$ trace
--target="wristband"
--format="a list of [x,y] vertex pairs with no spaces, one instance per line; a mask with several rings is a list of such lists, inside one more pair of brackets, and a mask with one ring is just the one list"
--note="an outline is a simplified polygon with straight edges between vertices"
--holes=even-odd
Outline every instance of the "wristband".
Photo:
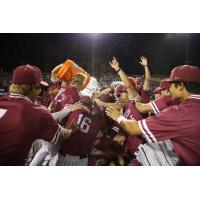
[[118,124],[122,123],[120,122],[126,119],[124,116],[119,116],[116,121],[118,122]]
[[118,68],[120,69],[116,70],[117,73],[122,69]]

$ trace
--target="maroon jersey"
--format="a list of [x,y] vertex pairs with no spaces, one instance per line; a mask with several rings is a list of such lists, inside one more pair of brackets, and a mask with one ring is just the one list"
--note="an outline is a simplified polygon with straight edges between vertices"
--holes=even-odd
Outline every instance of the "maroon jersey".
[[[138,121],[145,118],[145,115],[141,114],[137,109],[133,100],[129,100],[127,106],[126,105],[125,111],[123,115],[125,118],[134,120]],[[141,138],[134,136],[129,135],[128,134],[127,139],[124,145],[124,151],[131,153],[132,155],[134,154],[136,149],[137,149],[138,145],[143,143],[143,140]],[[116,125],[112,127],[112,132],[119,133],[121,130],[120,126],[115,124]]]
[[40,106],[47,109],[47,108],[44,103],[42,98],[39,96],[36,98],[35,105],[36,105]]
[[191,95],[190,97],[179,105],[175,105],[168,108],[154,117],[150,117],[146,119],[139,121],[139,126],[144,137],[148,143],[150,143],[170,139],[173,145],[174,150],[181,159],[185,165],[200,165],[200,125],[199,121],[200,117],[200,95]]
[[135,104],[134,100],[129,100],[125,108],[125,110],[123,116],[128,119],[132,119],[137,121],[145,118],[145,115],[141,114],[137,109],[135,105]]
[[60,153],[64,156],[67,154],[74,156],[84,156],[89,153],[92,147],[93,142],[96,140],[96,136],[99,130],[103,130],[107,128],[107,125],[101,115],[93,115],[87,111],[83,109],[79,109],[71,113],[66,123],[66,127],[76,126],[78,128],[76,132],[71,135],[69,139],[65,141],[61,148]]
[[[145,118],[145,115],[141,114],[137,109],[135,105],[135,104],[134,100],[129,100],[125,108],[123,116],[128,119],[130,119],[138,121]],[[113,132],[114,130],[116,134],[117,133],[120,131],[120,126],[119,124],[114,122],[114,126],[112,128]]]
[[73,104],[80,100],[80,97],[78,92],[76,88],[72,86],[65,86],[61,88],[59,92],[56,96],[52,103],[52,108],[53,108],[52,112],[56,112],[62,110],[66,105]]
[[172,100],[172,97],[168,95],[166,96],[162,96],[162,97],[155,100],[149,103],[151,106],[153,110],[154,114],[158,114],[159,113],[166,108],[167,108],[173,105],[177,105],[181,103],[180,102],[179,100]]
[[40,96],[37,96],[35,103],[37,105],[43,106],[47,108],[49,104],[49,94],[48,93],[44,93]]
[[52,102],[58,93],[61,88],[61,82],[56,82],[54,83],[50,83],[52,84],[48,87],[49,97],[49,104],[52,103]]
[[150,100],[150,90],[144,90],[142,86],[139,91],[139,93],[141,97],[141,102],[144,103],[148,103]]
[[48,92],[44,92],[46,93],[43,93],[41,97],[42,99],[43,105],[47,107],[49,106],[50,102],[50,94]]
[[0,165],[22,165],[25,163],[25,159],[31,147],[32,142],[36,139],[42,139],[53,143],[56,142],[60,133],[60,128],[58,124],[54,121],[50,113],[46,110],[42,109],[38,106],[33,104],[30,99],[24,96],[11,94],[7,98],[7,100],[0,101]]
[[[124,116],[125,117],[128,119],[130,119],[138,121],[145,118],[145,115],[141,114],[137,109],[135,105],[135,102],[133,100],[129,100],[129,101],[125,109]],[[132,155],[136,152],[135,151],[139,145],[143,143],[143,140],[140,138],[136,136],[134,136],[128,135],[127,141],[126,142],[124,146],[124,150],[127,152],[131,153]]]

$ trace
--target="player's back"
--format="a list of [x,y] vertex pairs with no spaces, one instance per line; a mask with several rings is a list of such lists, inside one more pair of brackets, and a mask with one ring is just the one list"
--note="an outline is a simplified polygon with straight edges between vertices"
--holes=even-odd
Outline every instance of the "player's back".
[[200,117],[200,95],[191,95],[187,100],[183,102],[178,106],[176,105],[172,106],[172,109],[176,109],[180,120],[179,131],[179,136],[173,140],[173,144],[176,150],[178,151],[182,158],[185,164],[190,165],[199,165],[200,163],[200,125],[199,121]]
[[66,123],[66,127],[76,126],[77,127],[77,131],[73,134],[71,135],[69,139],[65,141],[61,148],[60,153],[64,156],[67,154],[74,156],[83,156],[89,153],[91,149],[92,145],[96,138],[96,136],[99,130],[102,130],[106,128],[106,124],[104,120],[102,119],[100,115],[96,114],[97,115],[93,115],[89,112],[84,109],[80,109],[71,113]]
[[21,165],[24,161],[26,154],[30,148],[32,142],[36,137],[37,133],[35,132],[38,119],[40,118],[39,112],[40,108],[34,106],[28,98],[25,100],[21,98],[17,98],[13,99],[8,97],[6,100],[1,100],[0,103],[0,165]]

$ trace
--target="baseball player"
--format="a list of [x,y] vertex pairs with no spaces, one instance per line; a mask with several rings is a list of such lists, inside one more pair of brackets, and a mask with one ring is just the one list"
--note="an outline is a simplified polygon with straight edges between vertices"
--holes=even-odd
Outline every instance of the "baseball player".
[[34,104],[35,101],[40,91],[41,71],[36,67],[28,65],[23,65],[16,68],[13,74],[12,80],[12,84],[10,87],[10,94],[6,100],[0,100],[0,105],[0,165],[24,165],[25,161],[31,146],[34,140],[38,139],[42,139],[49,142],[53,145],[66,139],[71,135],[72,131],[68,129],[65,129],[59,126],[52,117],[52,115],[46,110]]
[[39,95],[37,97],[35,103],[36,105],[40,105],[45,107],[47,108],[49,104],[50,96],[48,92],[48,88],[49,84],[47,82],[43,81],[42,80],[40,84],[41,88],[41,91]]
[[144,119],[139,121],[129,120],[125,118],[114,108],[108,108],[106,111],[108,116],[117,121],[120,125],[129,135],[142,136],[146,141],[145,145],[141,145],[138,150],[137,159],[142,165],[200,165],[200,137],[199,133],[200,127],[199,121],[200,115],[200,68],[198,67],[186,65],[176,67],[171,71],[170,80],[170,86],[169,90],[173,99],[178,99],[182,101],[180,105],[175,105],[168,108],[158,114],[158,115]]
[[[34,141],[31,147],[30,151],[26,160],[25,165],[36,166],[41,166],[51,165],[55,166],[58,159],[58,152],[60,148],[60,143],[58,143],[55,145],[50,145],[50,143],[40,139],[38,139]],[[81,103],[77,102],[77,103],[70,105],[66,105],[63,110],[59,111],[60,112],[51,113],[54,120],[60,122],[63,118],[67,117],[70,113],[76,110],[82,109],[83,107],[83,105]]]
[[[146,78],[144,83],[143,88],[142,88],[137,85],[135,80],[131,77],[127,77],[120,67],[119,64],[115,58],[110,63],[111,67],[117,72],[118,72],[121,78],[124,83],[125,87],[120,91],[119,95],[119,99],[123,98],[126,99],[124,106],[123,116],[128,119],[139,120],[143,119],[147,117],[147,115],[144,115],[137,110],[135,104],[135,98],[140,95],[138,95],[138,92],[143,96],[139,97],[143,100],[141,101],[148,102],[149,100],[149,96],[147,91],[149,91],[149,82],[151,77],[148,69],[148,65],[147,60],[145,57],[141,57],[141,61],[140,64],[144,66]],[[124,151],[129,153],[133,156],[138,146],[144,142],[142,138],[137,137],[129,135],[128,135],[126,140],[124,142]],[[117,131],[115,132],[117,133],[121,132],[120,127],[115,126],[115,127],[111,128]],[[121,138],[123,136],[119,135],[120,139]]]
[[[92,145],[95,140],[97,135],[100,130],[104,131],[107,127],[107,124],[105,120],[102,116],[101,113],[92,114],[91,109],[92,108],[88,106],[89,104],[88,102],[84,109],[80,109],[75,111],[70,114],[66,123],[65,127],[70,127],[75,126],[77,131],[75,132],[68,142],[64,142],[59,152],[61,156],[60,157],[58,163],[58,165],[88,165],[88,155],[92,149]],[[85,106],[86,104],[82,98],[81,102],[83,102]]]
[[154,99],[156,100],[150,102],[146,104],[139,102],[142,100],[136,98],[135,101],[135,105],[138,111],[142,113],[146,113],[151,112],[155,114],[157,114],[159,113],[166,108],[167,108],[173,105],[177,105],[180,104],[180,100],[178,99],[172,99],[172,97],[169,91],[170,83],[169,85],[168,79],[164,79],[166,80],[162,80],[160,84],[160,94],[159,98]]

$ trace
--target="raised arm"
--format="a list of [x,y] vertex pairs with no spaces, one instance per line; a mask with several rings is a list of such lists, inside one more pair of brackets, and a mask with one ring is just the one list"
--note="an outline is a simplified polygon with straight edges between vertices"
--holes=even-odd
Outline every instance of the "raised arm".
[[92,96],[94,97],[91,98],[96,99],[98,98],[102,95],[108,93],[112,91],[111,87],[109,87],[99,92]]
[[141,61],[139,63],[144,67],[145,77],[144,83],[143,86],[144,91],[145,90],[149,90],[150,88],[150,84],[151,76],[148,65],[148,61],[146,57],[143,56],[141,57],[140,58]]
[[109,62],[109,63],[112,68],[117,72],[120,77],[126,88],[130,99],[133,99],[138,95],[134,88],[128,79],[127,75],[125,74],[121,68],[120,69],[119,63],[114,56],[111,62]]

